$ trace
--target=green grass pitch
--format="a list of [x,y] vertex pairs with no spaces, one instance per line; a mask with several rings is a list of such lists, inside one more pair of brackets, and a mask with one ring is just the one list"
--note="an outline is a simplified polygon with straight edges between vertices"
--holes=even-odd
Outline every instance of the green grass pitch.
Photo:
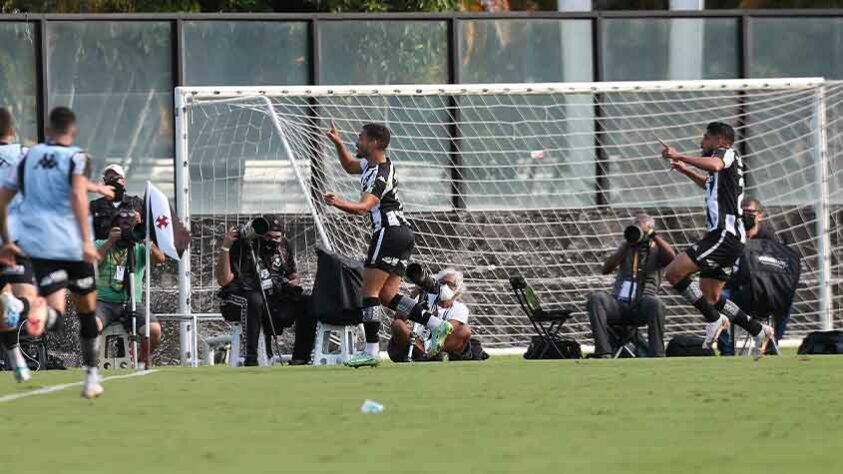
[[[747,358],[527,361],[517,357],[497,357],[485,362],[401,365],[386,363],[377,368],[353,370],[342,367],[202,368],[161,368],[148,376],[103,382],[107,393],[93,402],[79,398],[79,387],[2,403],[2,471],[10,473],[298,473],[302,472],[373,473],[760,473],[843,472],[843,357],[786,355],[755,362]],[[80,370],[36,374],[32,383],[14,385],[9,371],[0,385],[0,396],[81,380]],[[358,408],[367,397],[386,405],[382,414],[362,414]]]

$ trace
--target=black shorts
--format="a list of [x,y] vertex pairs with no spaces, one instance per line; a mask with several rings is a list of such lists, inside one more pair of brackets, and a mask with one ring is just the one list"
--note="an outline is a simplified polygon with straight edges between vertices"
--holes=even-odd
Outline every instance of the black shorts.
[[96,290],[95,270],[93,265],[82,261],[69,261],[51,260],[32,258],[32,265],[40,296],[47,296],[63,289],[69,289],[72,293],[83,295],[90,293]]
[[16,264],[13,266],[3,266],[0,270],[0,289],[4,288],[6,284],[29,284],[34,285],[35,283],[34,275],[31,261],[28,257],[20,256],[16,256]]
[[[110,324],[122,323],[123,326],[127,333],[132,333],[132,321],[129,315],[129,304],[108,302],[98,300],[96,304],[96,317],[103,323],[103,329],[107,328]],[[145,306],[142,302],[138,302],[136,306],[136,326],[139,333],[143,335],[142,329],[146,323],[146,315]],[[154,314],[150,314],[150,324],[158,322]]]
[[383,227],[373,234],[372,240],[364,264],[365,268],[376,268],[391,274],[404,275],[411,255],[414,248],[414,234],[411,228],[407,226],[396,226],[392,227]]
[[726,281],[730,278],[733,273],[735,265],[743,254],[744,245],[737,236],[723,229],[708,232],[704,238],[689,248],[686,253],[700,269],[700,277]]

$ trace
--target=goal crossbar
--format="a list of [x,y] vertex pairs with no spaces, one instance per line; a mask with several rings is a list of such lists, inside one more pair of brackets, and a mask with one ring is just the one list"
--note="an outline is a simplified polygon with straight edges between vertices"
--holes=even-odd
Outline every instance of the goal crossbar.
[[451,95],[449,96],[496,94],[540,95],[551,94],[584,94],[638,92],[714,92],[718,91],[731,92],[745,90],[793,90],[814,88],[823,84],[825,80],[820,77],[802,78],[748,79],[679,81],[633,81],[597,82],[494,84],[392,85],[370,86],[308,86],[236,87],[232,86],[220,87],[207,86],[199,87],[176,87],[176,94],[198,99],[245,97],[254,96],[302,96],[313,97],[366,95],[373,96]]

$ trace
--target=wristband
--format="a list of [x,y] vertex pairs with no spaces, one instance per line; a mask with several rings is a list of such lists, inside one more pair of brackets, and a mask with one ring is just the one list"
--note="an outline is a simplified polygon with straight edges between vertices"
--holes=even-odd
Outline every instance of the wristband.
[[221,250],[224,252],[228,252],[230,251],[230,247],[221,246]]

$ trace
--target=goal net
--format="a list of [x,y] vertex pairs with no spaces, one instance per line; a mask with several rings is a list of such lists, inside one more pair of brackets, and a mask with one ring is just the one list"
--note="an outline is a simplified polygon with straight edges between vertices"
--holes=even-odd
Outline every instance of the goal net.
[[[802,258],[802,275],[787,334],[794,336],[840,323],[840,205],[843,200],[843,84],[815,79],[750,80],[622,83],[250,88],[178,88],[179,184],[186,197],[179,210],[190,219],[194,236],[190,261],[184,264],[180,282],[194,312],[216,312],[214,263],[225,228],[264,212],[283,214],[306,285],[315,275],[314,245],[324,244],[346,255],[363,258],[371,237],[368,220],[325,206],[320,196],[328,190],[351,200],[359,197],[358,177],[345,174],[325,133],[333,119],[353,153],[357,133],[366,122],[386,123],[393,135],[388,154],[400,176],[399,196],[416,231],[414,260],[433,272],[449,266],[464,271],[473,330],[486,346],[500,348],[525,346],[534,331],[513,297],[508,278],[520,275],[534,288],[544,307],[574,309],[574,317],[563,330],[581,342],[590,343],[590,327],[585,308],[589,293],[611,290],[613,275],[601,275],[601,264],[621,243],[623,230],[641,210],[654,217],[659,234],[681,252],[705,233],[704,191],[669,167],[660,157],[659,138],[688,153],[695,153],[707,122],[724,121],[734,126],[746,168],[746,195],[762,201],[768,221],[781,239],[798,250]],[[660,293],[668,308],[666,335],[702,331],[703,319],[664,285]]]

